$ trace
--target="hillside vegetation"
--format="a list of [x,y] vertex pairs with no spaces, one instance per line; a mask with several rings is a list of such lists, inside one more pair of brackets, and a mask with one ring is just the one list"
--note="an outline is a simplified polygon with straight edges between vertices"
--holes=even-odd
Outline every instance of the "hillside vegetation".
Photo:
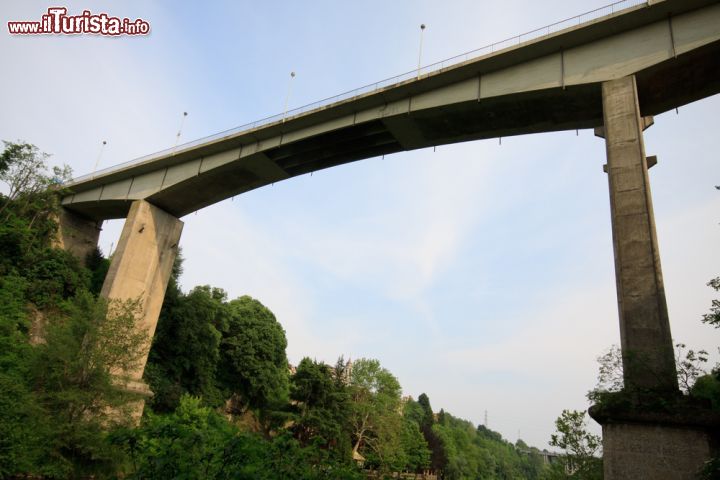
[[430,472],[446,479],[539,479],[550,473],[538,452],[520,441],[515,446],[484,426],[477,427],[442,410],[434,413],[427,395],[403,398],[399,380],[376,359],[339,360],[332,366],[312,359],[312,351],[292,369],[287,361],[285,332],[273,313],[258,300],[245,296],[230,300],[221,288],[200,285],[185,293],[177,286],[183,263],[179,255],[164,302],[144,378],[154,392],[139,426],[129,422],[128,407],[135,398],[115,387],[110,367],[129,369],[139,358],[142,344],[150,339],[133,328],[138,309],[134,302],[108,302],[98,295],[110,261],[97,250],[83,264],[71,255],[53,247],[58,209],[57,193],[69,175],[68,169],[47,171],[46,157],[31,145],[7,143],[0,159],[0,179],[8,187],[0,197],[0,479],[29,475],[45,478],[71,478],[354,479],[389,476],[398,472],[418,473]]

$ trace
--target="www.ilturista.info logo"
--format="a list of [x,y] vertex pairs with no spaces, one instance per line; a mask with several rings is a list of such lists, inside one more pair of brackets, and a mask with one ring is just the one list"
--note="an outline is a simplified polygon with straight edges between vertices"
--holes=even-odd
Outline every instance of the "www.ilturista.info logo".
[[105,13],[95,14],[85,9],[81,15],[69,16],[65,7],[52,7],[47,9],[47,13],[42,16],[40,21],[11,21],[7,22],[9,34],[22,35],[55,34],[89,34],[115,36],[124,35],[147,35],[150,31],[150,23],[140,18],[133,20],[126,18],[112,17]]

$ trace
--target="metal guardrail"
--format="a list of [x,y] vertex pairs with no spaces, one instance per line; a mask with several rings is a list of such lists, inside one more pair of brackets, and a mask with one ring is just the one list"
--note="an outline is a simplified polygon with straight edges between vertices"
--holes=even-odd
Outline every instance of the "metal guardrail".
[[545,37],[563,30],[585,24],[601,17],[619,12],[640,5],[647,4],[647,0],[621,0],[585,13],[491,44],[404,73],[299,107],[287,111],[287,112],[270,116],[211,135],[109,167],[72,179],[71,184],[85,181],[132,165],[139,164],[158,158],[181,152],[208,142],[224,139],[245,131],[250,131],[256,128],[274,123],[339,102],[348,100],[411,80],[430,73],[441,71],[445,68],[484,56],[496,53],[508,48],[517,46],[525,42]]

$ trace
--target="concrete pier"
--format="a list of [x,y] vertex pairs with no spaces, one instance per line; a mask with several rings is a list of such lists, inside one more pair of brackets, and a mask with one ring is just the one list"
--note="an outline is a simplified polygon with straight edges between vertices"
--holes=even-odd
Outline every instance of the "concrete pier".
[[648,174],[648,165],[643,142],[643,119],[640,114],[635,76],[630,76],[602,83],[602,96],[608,173],[625,389],[617,395],[620,402],[593,406],[590,410],[591,416],[602,425],[604,478],[608,480],[622,479],[677,480],[693,479],[713,453],[718,423],[717,415],[681,396],[679,390],[657,241]]
[[63,249],[71,253],[84,264],[89,254],[97,247],[102,221],[94,220],[85,217],[61,207],[57,220],[58,224],[58,229],[54,244],[59,248]]
[[603,83],[602,90],[604,121],[613,236],[624,377],[626,388],[634,388],[677,392],[678,388],[674,356],[657,241],[643,136],[643,119],[640,115],[635,77],[631,76]]
[[708,434],[702,428],[661,424],[632,422],[622,423],[618,422],[603,424],[604,472],[604,479],[692,480],[697,478],[697,473],[712,456]]
[[[142,309],[141,316],[137,320],[137,328],[147,332],[148,340],[140,363],[134,371],[116,373],[117,382],[128,390],[141,394],[152,395],[142,379],[150,348],[152,338],[154,334],[171,272],[184,222],[143,200],[133,201],[101,292],[102,296],[108,299],[117,299],[124,300],[139,299]],[[141,402],[135,412],[137,419],[141,414],[145,402]]]

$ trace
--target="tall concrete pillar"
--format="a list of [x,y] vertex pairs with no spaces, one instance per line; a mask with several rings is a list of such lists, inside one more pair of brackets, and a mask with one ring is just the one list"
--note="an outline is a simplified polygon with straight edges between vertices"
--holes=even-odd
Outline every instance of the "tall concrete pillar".
[[607,401],[590,408],[590,415],[602,425],[604,479],[609,480],[624,479],[689,480],[695,478],[698,472],[717,451],[720,416],[691,399],[679,395],[673,349],[661,271],[648,176],[648,166],[642,136],[643,119],[640,115],[636,83],[633,76],[602,83],[602,96],[613,235],[625,389],[619,396],[620,402]]
[[[101,292],[102,296],[108,299],[130,300],[139,299],[142,311],[136,327],[147,332],[150,340],[154,334],[161,308],[177,251],[178,244],[182,231],[183,223],[172,215],[141,199],[132,203]],[[136,370],[116,373],[118,383],[131,391],[148,395],[152,394],[142,380],[143,374],[150,348],[150,342],[148,342]],[[145,402],[141,402],[135,412],[139,419]]]
[[613,236],[624,377],[626,388],[674,392],[678,390],[675,362],[662,276],[642,131],[643,120],[640,114],[635,76],[631,76],[602,83],[602,96]]
[[84,264],[88,255],[97,247],[102,221],[96,221],[83,216],[61,207],[58,217],[58,231],[54,243],[58,247],[70,252]]

